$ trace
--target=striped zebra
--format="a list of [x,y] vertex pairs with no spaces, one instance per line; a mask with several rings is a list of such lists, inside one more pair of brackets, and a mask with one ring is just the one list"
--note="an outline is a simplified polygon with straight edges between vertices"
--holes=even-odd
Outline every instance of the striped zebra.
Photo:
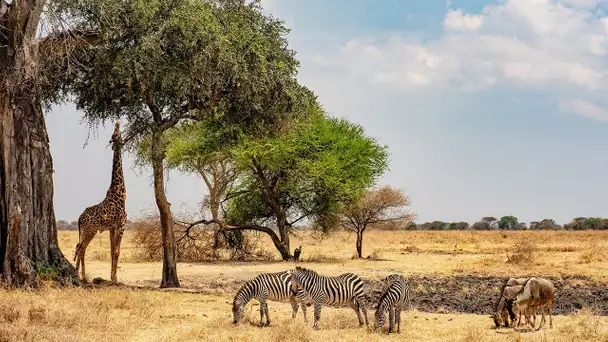
[[393,332],[394,324],[397,323],[397,332],[400,333],[401,310],[408,307],[412,296],[412,291],[409,282],[402,276],[398,274],[393,274],[383,279],[384,285],[382,291],[383,293],[379,302],[378,308],[375,314],[375,325],[374,330],[380,330],[386,321],[386,311],[389,311],[389,333]]
[[342,306],[349,306],[355,310],[359,321],[359,325],[362,326],[363,322],[361,315],[361,310],[365,317],[365,324],[369,328],[366,306],[366,301],[363,288],[363,282],[359,276],[351,273],[347,273],[333,277],[323,276],[312,270],[300,267],[296,267],[291,273],[292,292],[296,293],[298,301],[309,304],[314,303],[314,323],[313,327],[316,331],[319,327],[319,322],[322,306],[325,305],[337,307]]
[[[242,320],[245,314],[245,309],[246,305],[250,300],[255,299],[259,301],[260,305],[260,326],[264,326],[263,320],[266,316],[266,326],[270,325],[270,319],[268,313],[268,309],[267,300],[279,302],[285,302],[289,301],[292,307],[292,318],[295,318],[298,310],[298,300],[296,299],[295,292],[292,292],[291,279],[288,271],[273,273],[263,273],[248,281],[238,290],[234,298],[232,307],[233,319],[233,324],[239,324]],[[304,303],[300,302],[305,321],[307,322],[306,308]],[[306,298],[306,294],[302,294],[299,298]]]

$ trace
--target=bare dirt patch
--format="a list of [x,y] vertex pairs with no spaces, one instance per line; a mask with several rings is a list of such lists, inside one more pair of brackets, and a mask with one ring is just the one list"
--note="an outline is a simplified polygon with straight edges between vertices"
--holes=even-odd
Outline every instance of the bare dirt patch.
[[[412,276],[408,277],[415,294],[412,300],[412,307],[422,312],[435,313],[450,313],[491,314],[498,300],[503,285],[507,279],[501,277],[476,275],[446,276],[430,275],[426,276]],[[574,275],[559,277],[544,276],[553,282],[557,290],[556,301],[554,305],[554,315],[564,315],[578,312],[583,308],[591,310],[598,315],[608,316],[608,283],[596,281],[589,277]],[[244,284],[243,280],[224,281],[213,280],[205,283],[198,283],[197,292],[215,295],[232,296]],[[365,288],[368,298],[369,308],[375,308],[381,293],[381,285],[379,280],[364,279],[366,283]]]
[[[491,314],[498,300],[505,278],[486,276],[463,275],[450,277],[434,276],[414,276],[409,278],[414,285],[415,295],[412,301],[412,306],[423,312]],[[597,315],[608,316],[608,283],[599,282],[585,276],[570,275],[561,277],[545,277],[553,282],[557,290],[556,301],[554,305],[554,314],[563,315],[573,313],[585,308],[593,310]]]

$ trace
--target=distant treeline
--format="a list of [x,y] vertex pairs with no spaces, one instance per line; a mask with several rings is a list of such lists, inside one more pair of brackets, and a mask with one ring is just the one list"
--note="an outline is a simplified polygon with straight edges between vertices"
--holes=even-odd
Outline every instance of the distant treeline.
[[406,229],[415,230],[608,230],[608,218],[584,217],[578,217],[563,226],[558,224],[553,219],[545,219],[528,223],[520,222],[515,216],[504,216],[499,219],[492,217],[485,217],[471,225],[467,222],[448,222],[436,221],[419,224],[411,222]]
[[[78,230],[78,222],[76,221],[69,222],[65,220],[60,220],[56,221],[57,230],[74,230],[74,231]],[[132,221],[128,220],[127,220],[125,229],[129,229],[131,224],[132,224]]]

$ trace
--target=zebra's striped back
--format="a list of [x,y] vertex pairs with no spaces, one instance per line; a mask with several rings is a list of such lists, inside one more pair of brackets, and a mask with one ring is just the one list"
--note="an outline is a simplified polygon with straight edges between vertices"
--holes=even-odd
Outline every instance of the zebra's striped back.
[[[296,267],[294,274],[305,291],[298,300],[302,301],[311,300],[314,302],[322,302],[322,304],[332,306],[345,306],[364,298],[363,283],[359,276],[351,273],[347,273],[337,276],[324,276],[320,275],[314,271],[299,267]],[[304,298],[304,293],[310,298]]]
[[238,290],[234,298],[232,311],[234,318],[233,323],[237,323],[241,321],[245,312],[245,307],[248,302],[253,299],[261,300],[262,298],[278,302],[286,302],[290,300],[291,294],[291,280],[288,271],[273,273],[263,273],[248,281]]
[[386,317],[386,312],[398,308],[400,309],[408,307],[412,297],[412,290],[408,281],[402,276],[398,274],[392,274],[384,279],[383,293],[380,299],[377,311],[376,312],[376,330],[384,325]]

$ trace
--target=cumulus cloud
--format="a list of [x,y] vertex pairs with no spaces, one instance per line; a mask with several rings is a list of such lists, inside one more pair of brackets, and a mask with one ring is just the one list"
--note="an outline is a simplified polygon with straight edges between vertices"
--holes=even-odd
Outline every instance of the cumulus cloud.
[[483,16],[479,15],[472,15],[464,14],[462,10],[459,9],[455,10],[450,10],[447,14],[444,21],[444,25],[446,29],[467,31],[468,30],[476,30],[482,25],[483,21]]
[[591,102],[583,100],[577,99],[560,102],[560,107],[570,112],[595,120],[604,122],[608,122],[608,109],[599,106]]
[[[443,87],[469,91],[484,89],[500,84],[511,86],[546,90],[557,89],[575,94],[597,94],[608,89],[608,19],[597,15],[595,0],[506,0],[497,4],[486,5],[479,13],[466,13],[461,9],[449,8],[443,22],[444,33],[438,40],[421,42],[398,35],[385,39],[353,39],[337,51],[317,56],[316,61],[323,61],[323,65],[343,68],[377,86],[387,86],[405,90],[415,87]],[[597,112],[586,117],[598,119]],[[577,114],[586,109],[578,106]]]

